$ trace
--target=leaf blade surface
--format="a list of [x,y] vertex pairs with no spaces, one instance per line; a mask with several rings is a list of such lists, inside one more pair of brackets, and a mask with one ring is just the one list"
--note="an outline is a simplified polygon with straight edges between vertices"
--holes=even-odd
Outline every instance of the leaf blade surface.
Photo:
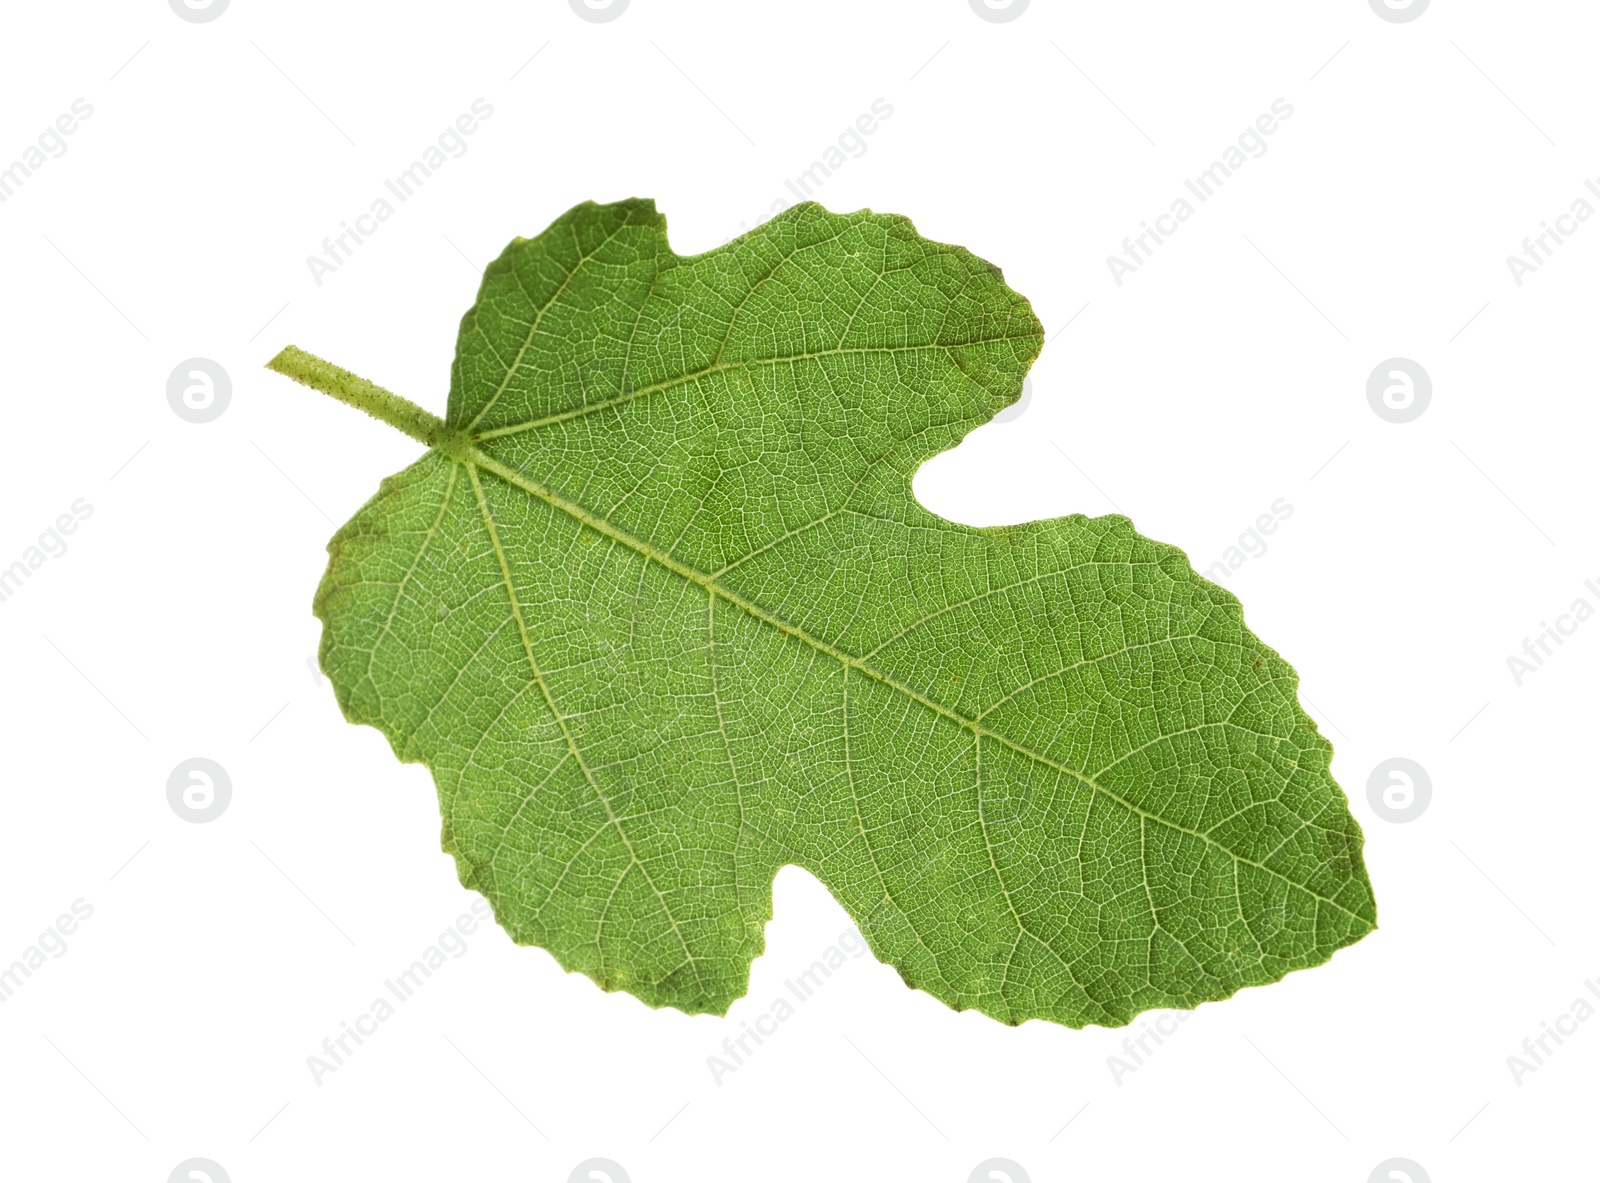
[[1200,578],[1177,549],[1140,537],[1124,517],[1071,517],[986,530],[956,525],[926,511],[910,492],[916,468],[1015,399],[1043,336],[1027,302],[970,252],[922,239],[905,219],[800,206],[726,247],[687,259],[672,252],[652,203],[580,206],[497,259],[461,329],[441,445],[393,479],[335,537],[315,607],[325,626],[321,659],[348,718],[382,729],[402,759],[427,762],[439,787],[446,849],[516,940],[548,948],[563,965],[653,1004],[720,1013],[743,992],[771,910],[772,875],[791,862],[822,879],[909,984],[1003,1020],[1120,1025],[1144,1008],[1194,1005],[1323,961],[1376,924],[1358,828],[1328,770],[1332,750],[1297,703],[1293,670],[1246,629],[1235,597]]

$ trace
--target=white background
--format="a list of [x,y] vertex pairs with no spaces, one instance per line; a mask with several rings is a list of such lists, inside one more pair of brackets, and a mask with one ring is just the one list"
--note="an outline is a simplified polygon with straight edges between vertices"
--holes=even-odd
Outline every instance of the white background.
[[[1435,1181],[1590,1177],[1600,1022],[1588,1022],[1518,1084],[1506,1062],[1600,977],[1594,922],[1596,620],[1517,685],[1505,660],[1600,578],[1594,523],[1596,219],[1518,287],[1504,261],[1599,178],[1592,4],[1438,0],[1414,23],[1388,23],[1363,1],[1033,5],[1009,24],[982,21],[965,1],[701,3],[638,0],[614,23],[586,23],[561,0],[441,6],[237,0],[213,23],[186,23],[161,1],[9,5],[0,93],[0,165],[17,157],[79,97],[94,113],[0,208],[0,315],[7,388],[0,566],[11,564],[79,497],[94,512],[0,608],[6,852],[0,863],[0,964],[9,964],[80,897],[94,913],[0,1008],[0,1177],[163,1182],[179,1161],[204,1155],[236,1181],[444,1177],[563,1181],[582,1159],[611,1158],[634,1180],[966,1179],[981,1159],[1010,1158],[1033,1179],[1365,1180],[1381,1160],[1411,1158]],[[306,1061],[476,899],[456,884],[426,770],[398,764],[377,732],[348,726],[308,663],[319,636],[309,608],[328,535],[418,449],[405,437],[260,368],[291,341],[442,412],[456,327],[489,258],[581,200],[654,196],[681,254],[709,249],[764,218],[794,178],[880,97],[894,114],[815,194],[831,209],[894,211],[1000,265],[1051,333],[1019,419],[985,427],[919,474],[917,492],[936,511],[975,525],[1114,509],[1207,568],[1279,497],[1294,507],[1265,550],[1228,577],[1255,631],[1292,661],[1364,829],[1382,929],[1323,966],[1200,1009],[1131,1075],[1107,1068],[1129,1031],[1005,1025],[943,1007],[868,957],[848,964],[735,1073],[714,1084],[706,1061],[851,923],[817,881],[785,869],[750,995],[724,1019],[652,1011],[484,928],[336,1072],[315,1083]],[[454,159],[320,287],[305,262],[480,96],[495,112]],[[1220,192],[1119,287],[1105,262],[1281,96],[1295,112]],[[190,756],[212,757],[231,774],[232,805],[208,825],[185,822],[167,805],[167,774]],[[1367,374],[1394,355],[1425,366],[1435,391],[1422,417],[1397,426],[1367,406]],[[1366,799],[1368,774],[1392,755],[1427,768],[1434,798],[1411,824],[1385,822]],[[212,423],[187,423],[167,405],[168,373],[198,355],[232,375],[232,402]]]

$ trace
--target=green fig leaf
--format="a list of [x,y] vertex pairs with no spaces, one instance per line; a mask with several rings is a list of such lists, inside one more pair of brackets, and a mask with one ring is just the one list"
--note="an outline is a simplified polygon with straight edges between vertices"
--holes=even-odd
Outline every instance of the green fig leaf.
[[954,524],[924,509],[911,493],[917,468],[1015,401],[1044,337],[1028,302],[968,250],[923,239],[905,218],[800,205],[727,245],[693,257],[675,255],[651,201],[578,205],[533,240],[516,239],[486,272],[477,302],[462,321],[445,419],[291,346],[271,367],[372,413],[429,445],[336,533],[314,608],[324,625],[320,659],[347,719],[379,728],[402,760],[426,763],[438,788],[445,848],[515,941],[548,949],[562,966],[655,1005],[722,1014],[744,991],[763,942],[775,872],[792,863],[821,880],[907,984],[1006,1022],[1123,1025],[1145,1008],[1191,1007],[1323,962],[1376,926],[1360,830],[1329,771],[1332,749],[1297,703],[1295,672],[1245,627],[1236,597],[1199,577],[1179,549],[1140,536],[1124,516],[1068,517],[989,529]]

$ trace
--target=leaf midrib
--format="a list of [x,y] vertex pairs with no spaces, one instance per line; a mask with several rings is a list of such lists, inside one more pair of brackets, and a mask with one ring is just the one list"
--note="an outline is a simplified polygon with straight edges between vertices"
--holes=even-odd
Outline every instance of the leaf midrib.
[[[1138,807],[1079,770],[1049,758],[917,692],[857,658],[812,636],[648,543],[558,495],[484,452],[477,442],[413,402],[290,345],[269,362],[267,367],[360,409],[403,432],[450,460],[491,472],[509,484],[540,499],[606,537],[620,543],[763,622],[887,686],[978,736],[987,736],[1031,760],[1076,779],[1132,813],[1204,842],[1235,862],[1252,866],[1371,928],[1373,920],[1261,863],[1232,851],[1202,831],[1193,830]],[[1304,820],[1294,834],[1312,823]],[[1275,850],[1293,839],[1292,832]]]
[[621,529],[513,469],[473,444],[460,459],[539,499],[608,538],[623,545],[762,622],[894,690],[979,737],[989,738],[1036,762],[1070,776],[1134,814],[1204,842],[1236,862],[1252,866],[1371,928],[1371,920],[1272,868],[1228,849],[1204,831],[1194,830],[1143,809],[1077,769],[1050,758],[918,692],[863,661],[779,617],[649,543]]

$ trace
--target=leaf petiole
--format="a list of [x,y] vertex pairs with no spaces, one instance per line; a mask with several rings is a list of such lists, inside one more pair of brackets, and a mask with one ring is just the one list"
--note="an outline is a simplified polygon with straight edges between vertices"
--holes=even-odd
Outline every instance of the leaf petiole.
[[425,444],[458,459],[471,448],[471,440],[465,431],[450,426],[443,420],[409,400],[295,346],[288,346],[267,363],[265,367],[356,408]]

